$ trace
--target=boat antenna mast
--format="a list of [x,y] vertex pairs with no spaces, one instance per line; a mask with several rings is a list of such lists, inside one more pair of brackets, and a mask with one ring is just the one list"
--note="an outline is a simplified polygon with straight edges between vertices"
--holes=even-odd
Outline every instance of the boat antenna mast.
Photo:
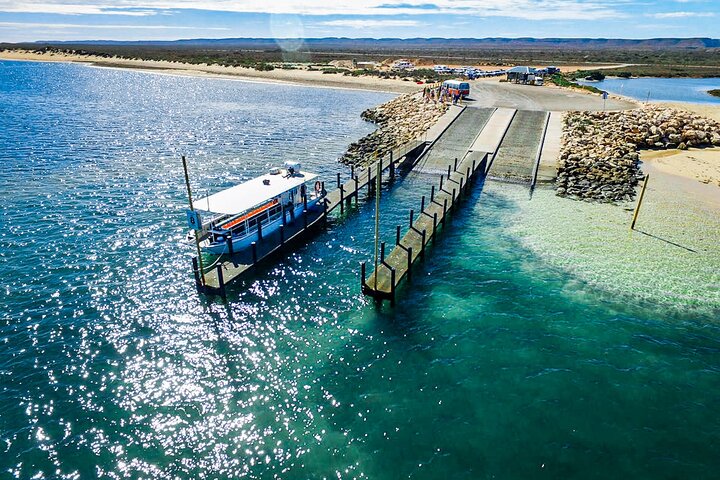
[[[205,281],[204,268],[201,254],[199,233],[197,228],[194,229],[195,235],[194,234],[197,253],[198,263],[198,267],[199,271],[202,281],[202,285],[205,286]],[[187,164],[185,155],[182,155],[182,161],[187,192],[189,204],[190,211],[194,212],[190,182],[188,172]]]

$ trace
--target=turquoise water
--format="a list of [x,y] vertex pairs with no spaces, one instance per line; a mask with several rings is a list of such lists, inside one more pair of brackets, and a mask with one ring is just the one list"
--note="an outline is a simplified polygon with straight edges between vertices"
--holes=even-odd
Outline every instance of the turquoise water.
[[611,93],[623,95],[642,101],[663,101],[720,104],[720,98],[709,95],[706,91],[720,88],[720,78],[635,78],[631,79],[615,78],[608,78],[599,82],[578,81],[578,83],[593,86]]
[[[384,94],[175,77],[61,64],[1,62],[0,67],[0,184],[5,200],[0,207],[0,247],[2,283],[0,338],[0,465],[3,477],[18,478],[608,478],[714,478],[720,465],[719,444],[720,329],[715,304],[698,302],[690,310],[669,309],[662,295],[628,296],[582,279],[540,255],[541,230],[516,226],[526,213],[527,192],[518,186],[490,183],[472,194],[400,292],[398,307],[378,306],[359,295],[359,262],[371,258],[373,224],[370,203],[335,221],[312,242],[230,291],[227,304],[196,296],[189,268],[190,251],[184,245],[184,190],[178,155],[187,153],[194,184],[214,190],[254,175],[286,158],[296,158],[327,177],[344,170],[335,163],[347,144],[372,129],[358,119],[361,110],[391,97]],[[383,237],[388,241],[432,178],[412,174],[384,191]],[[539,193],[532,202],[553,200]]]

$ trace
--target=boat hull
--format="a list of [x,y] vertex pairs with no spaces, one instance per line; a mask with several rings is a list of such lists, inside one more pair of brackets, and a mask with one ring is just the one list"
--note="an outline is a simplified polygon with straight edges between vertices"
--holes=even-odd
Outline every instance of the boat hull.
[[[232,245],[234,253],[240,252],[251,247],[252,243],[260,241],[257,229],[241,237],[232,237]],[[206,240],[200,243],[201,251],[212,254],[220,255],[229,253],[229,248],[226,242],[212,242]],[[262,229],[263,236],[268,236],[279,230],[283,224],[282,217],[280,217],[271,222],[263,224]],[[301,204],[294,209],[294,221],[298,221],[301,217],[305,206]],[[307,202],[307,207],[308,211],[314,210],[318,208],[319,198],[315,198]]]

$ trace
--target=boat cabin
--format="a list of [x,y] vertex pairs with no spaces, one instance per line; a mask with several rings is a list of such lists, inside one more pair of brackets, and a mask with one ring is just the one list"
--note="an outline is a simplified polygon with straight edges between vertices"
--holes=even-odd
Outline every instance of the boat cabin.
[[279,226],[301,214],[303,210],[314,206],[324,194],[321,183],[316,181],[317,175],[301,171],[298,163],[287,162],[284,169],[276,168],[261,176],[193,202],[193,209],[201,215],[201,248],[214,253],[224,253],[229,238],[236,249],[245,247],[262,235],[258,230],[269,233],[279,228]]

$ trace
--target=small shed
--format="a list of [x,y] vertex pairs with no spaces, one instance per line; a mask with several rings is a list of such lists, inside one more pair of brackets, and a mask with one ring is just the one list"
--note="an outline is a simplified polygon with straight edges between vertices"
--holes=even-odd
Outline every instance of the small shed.
[[532,67],[524,66],[516,66],[506,71],[508,81],[516,83],[521,83],[525,84],[533,82],[535,78],[536,74],[536,69]]
[[355,67],[358,69],[365,69],[369,70],[376,69],[378,65],[377,62],[371,61],[358,61],[360,62],[356,62]]

